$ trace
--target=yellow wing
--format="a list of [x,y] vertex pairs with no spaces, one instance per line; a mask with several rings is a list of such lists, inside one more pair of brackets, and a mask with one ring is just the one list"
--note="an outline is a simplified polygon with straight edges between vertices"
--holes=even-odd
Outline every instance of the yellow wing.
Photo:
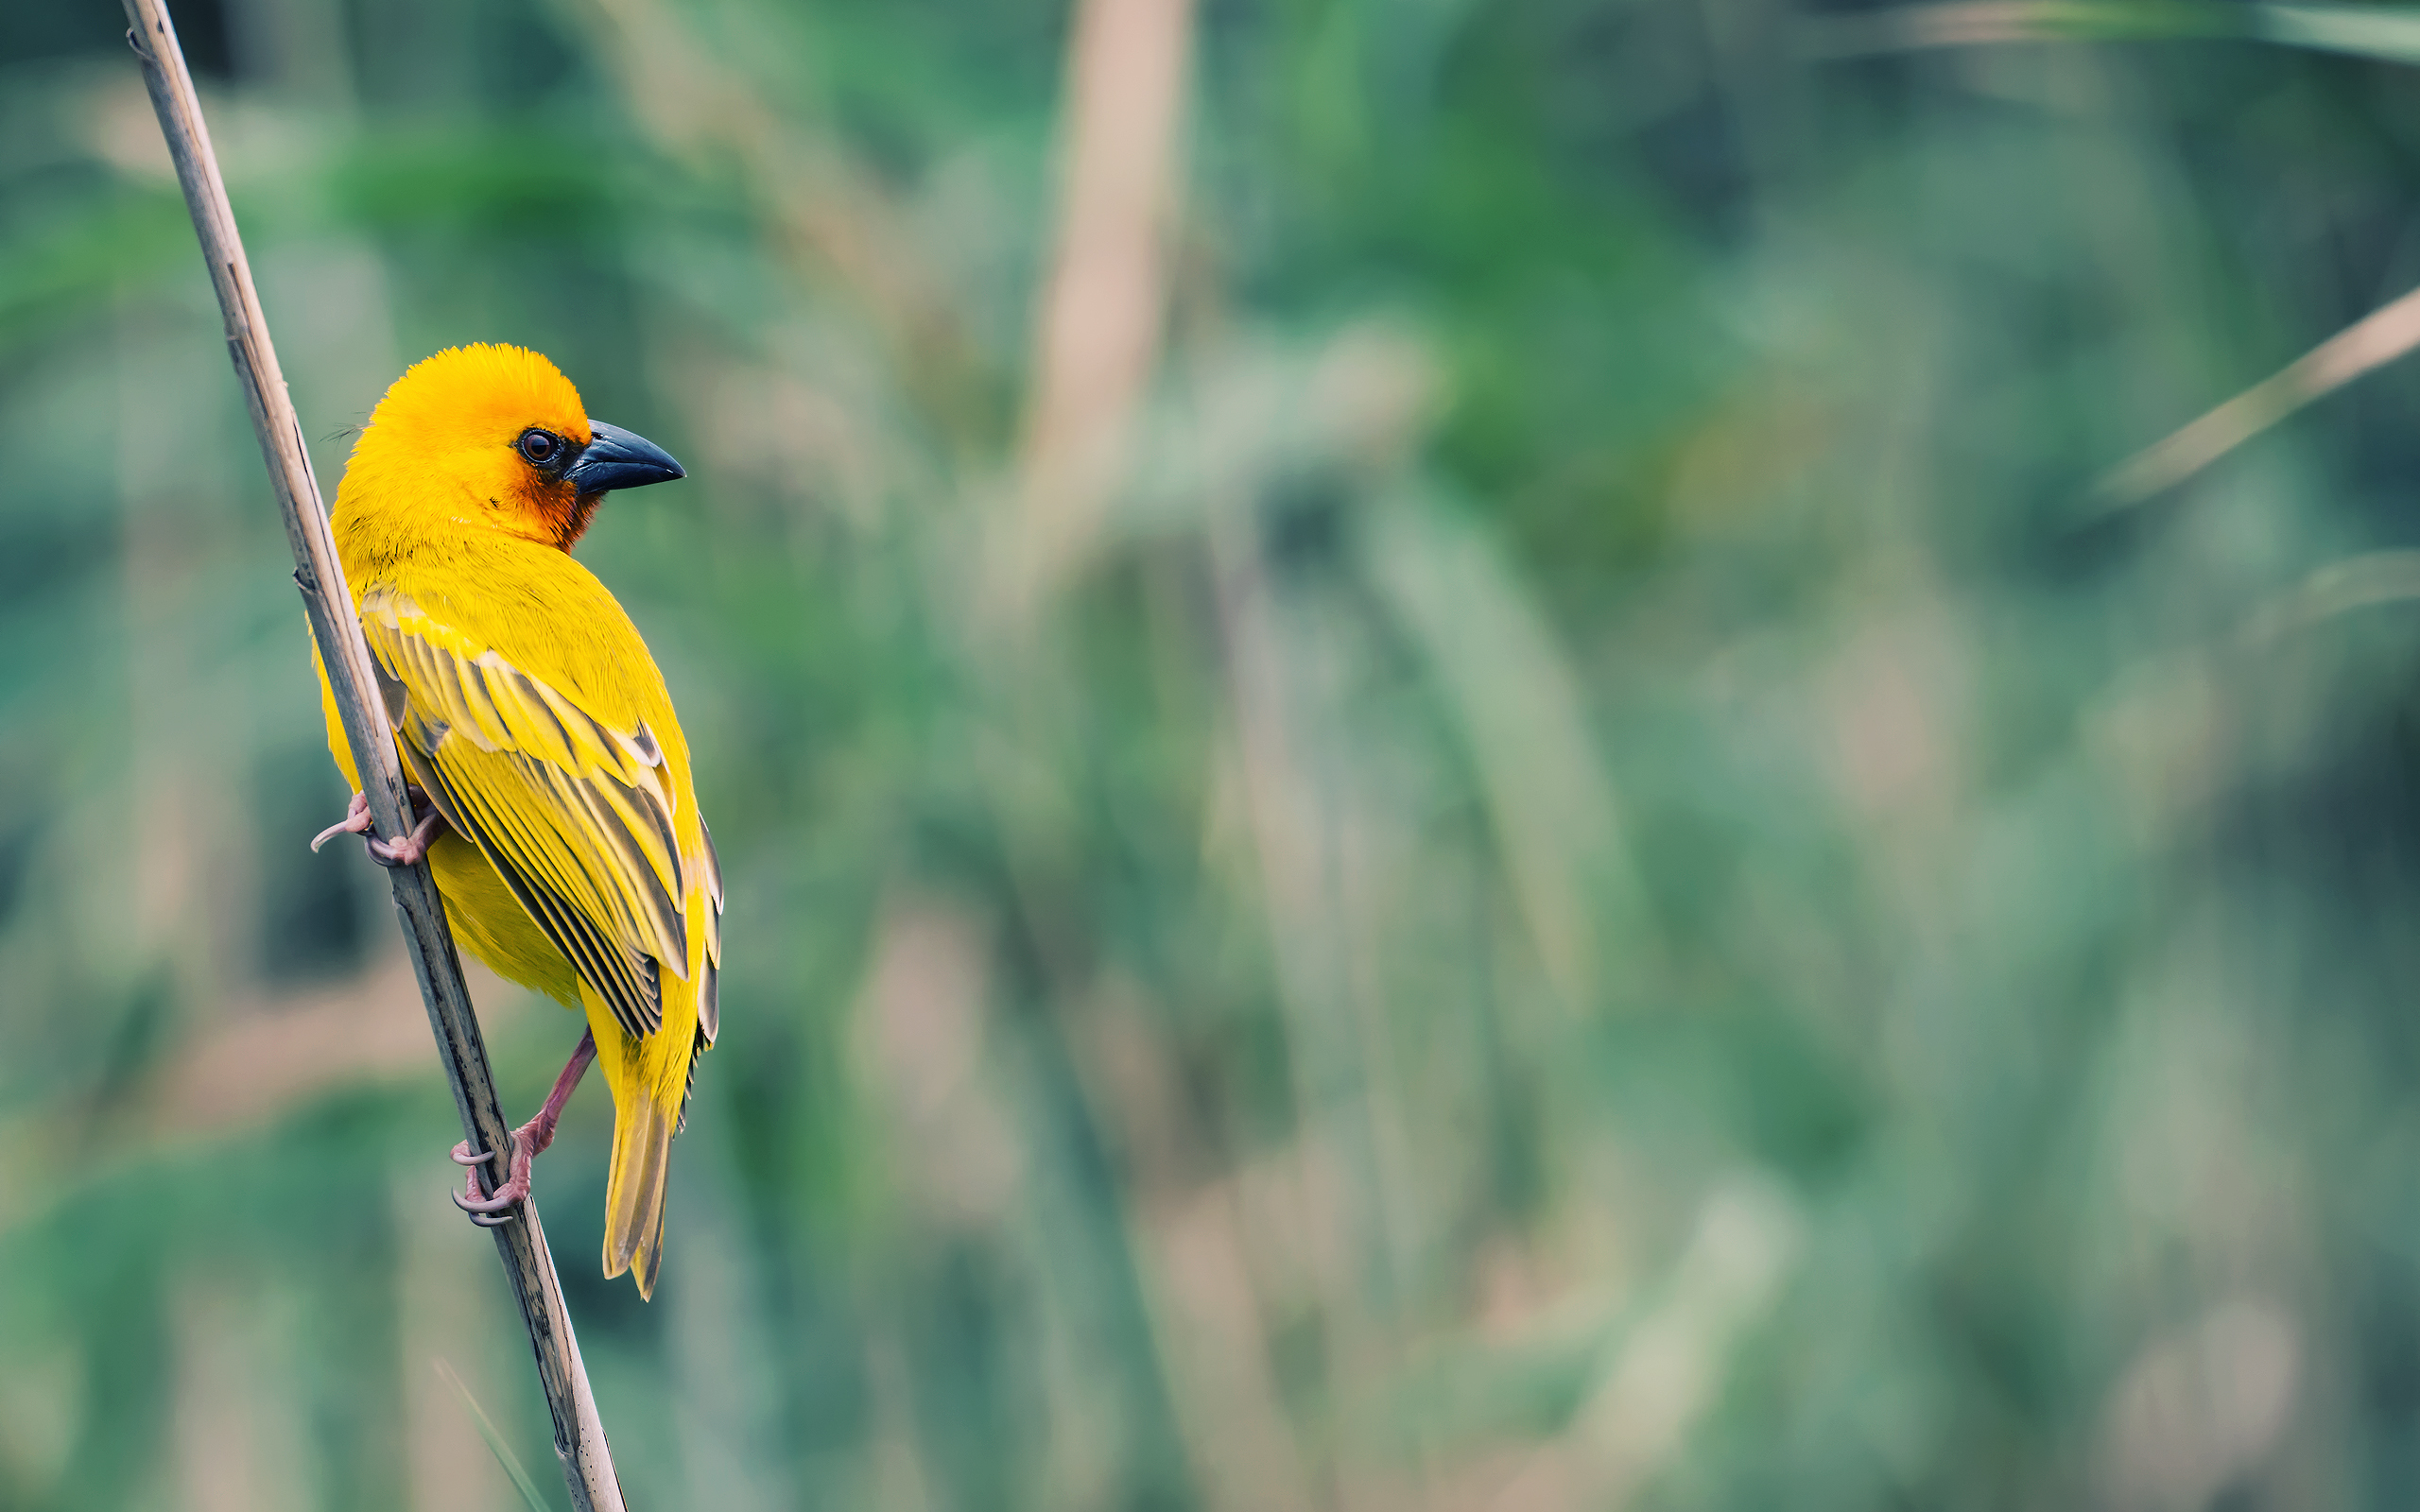
[[[358,610],[406,766],[455,830],[472,841],[629,1035],[644,1038],[663,1027],[663,971],[689,979],[693,928],[702,933],[695,1056],[717,1037],[722,886],[710,837],[692,816],[700,843],[684,858],[680,793],[667,775],[662,747],[642,718],[623,729],[596,715],[570,692],[551,685],[421,609],[410,596],[382,584],[364,593]],[[700,884],[708,905],[692,918],[686,905],[693,884]]]

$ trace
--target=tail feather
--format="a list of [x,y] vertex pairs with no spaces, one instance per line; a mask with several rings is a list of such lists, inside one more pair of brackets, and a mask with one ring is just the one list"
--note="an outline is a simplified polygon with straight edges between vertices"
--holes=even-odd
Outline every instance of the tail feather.
[[642,1089],[635,1095],[617,1100],[614,1140],[607,1194],[607,1220],[603,1245],[603,1268],[608,1279],[636,1265],[635,1279],[643,1298],[649,1297],[661,1264],[663,1226],[669,1174],[669,1147],[675,1128],[674,1118]]
[[637,1269],[634,1278],[643,1300],[651,1300],[651,1293],[661,1267],[663,1257],[662,1238],[664,1205],[659,1201],[655,1223],[642,1246]]
[[607,1279],[631,1271],[643,1298],[650,1298],[661,1265],[671,1143],[684,1112],[688,1081],[701,1037],[697,1032],[694,997],[683,989],[682,979],[666,974],[663,1024],[658,1031],[640,1039],[623,1030],[606,1002],[583,980],[580,992],[598,1055],[598,1067],[612,1090],[616,1111],[608,1185],[601,1266]]

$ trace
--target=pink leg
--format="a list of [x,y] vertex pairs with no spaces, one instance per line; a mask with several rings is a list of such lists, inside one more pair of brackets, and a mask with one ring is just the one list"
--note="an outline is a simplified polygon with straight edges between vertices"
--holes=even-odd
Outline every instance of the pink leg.
[[563,1108],[596,1053],[592,1033],[585,1033],[538,1113],[512,1134],[510,1178],[490,1196],[482,1197],[477,1189],[479,1177],[475,1167],[492,1158],[493,1152],[469,1150],[467,1141],[456,1144],[451,1156],[458,1163],[474,1168],[466,1175],[466,1190],[453,1198],[480,1227],[494,1227],[513,1220],[508,1210],[518,1204],[529,1192],[532,1160],[551,1144]]

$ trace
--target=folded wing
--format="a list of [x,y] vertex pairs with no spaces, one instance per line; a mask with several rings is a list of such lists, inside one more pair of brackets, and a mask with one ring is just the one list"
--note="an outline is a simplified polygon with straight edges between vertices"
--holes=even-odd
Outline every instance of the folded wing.
[[[359,611],[401,750],[411,774],[457,831],[478,846],[531,916],[631,1036],[652,1035],[663,1022],[663,972],[687,979],[691,924],[706,931],[699,1038],[711,1043],[717,1026],[712,982],[719,958],[720,882],[708,840],[684,858],[677,822],[680,796],[665,769],[663,750],[643,720],[625,728],[597,716],[578,699],[423,611],[409,596],[381,587],[364,595]],[[685,903],[692,882],[702,885],[709,904],[702,920],[690,919]]]

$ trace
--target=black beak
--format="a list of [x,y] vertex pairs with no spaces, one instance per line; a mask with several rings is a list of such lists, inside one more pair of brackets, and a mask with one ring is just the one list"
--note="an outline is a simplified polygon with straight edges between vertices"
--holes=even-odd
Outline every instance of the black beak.
[[581,496],[634,488],[683,477],[685,472],[672,456],[644,438],[610,423],[591,421],[593,438],[562,474]]

